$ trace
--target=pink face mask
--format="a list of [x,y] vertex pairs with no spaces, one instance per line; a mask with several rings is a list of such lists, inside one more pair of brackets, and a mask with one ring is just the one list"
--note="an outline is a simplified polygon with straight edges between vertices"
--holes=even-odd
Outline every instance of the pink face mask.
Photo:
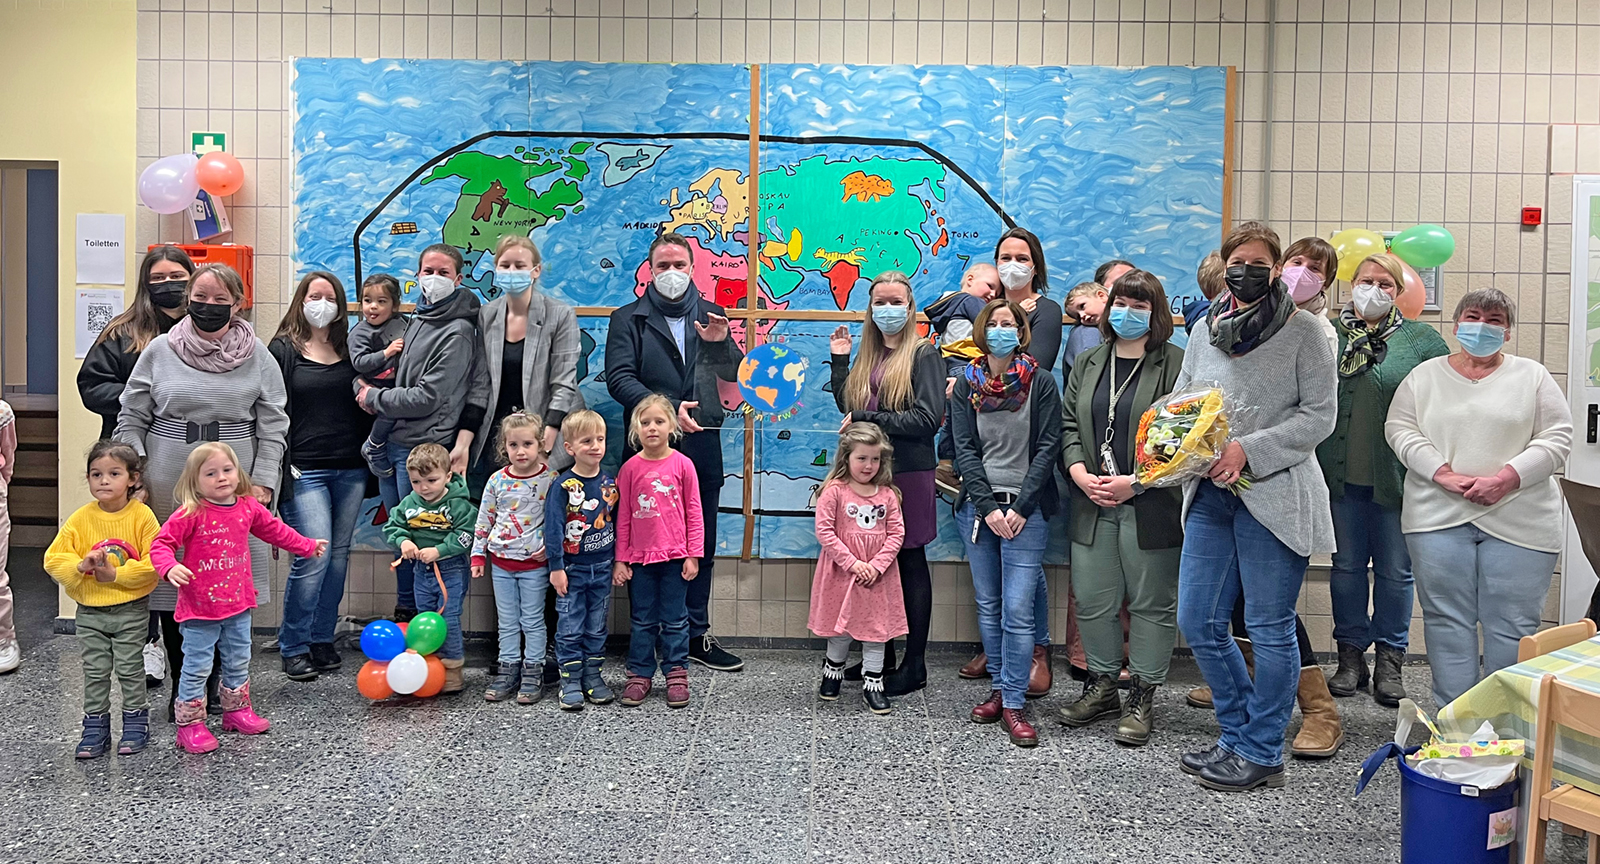
[[1322,278],[1307,267],[1298,265],[1285,268],[1282,273],[1280,278],[1285,289],[1296,303],[1302,303],[1312,298],[1323,290]]

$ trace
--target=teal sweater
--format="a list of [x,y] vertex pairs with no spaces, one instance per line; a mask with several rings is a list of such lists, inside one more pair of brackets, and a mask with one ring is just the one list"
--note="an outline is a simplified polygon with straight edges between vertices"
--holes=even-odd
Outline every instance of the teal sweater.
[[[1336,500],[1342,497],[1346,483],[1347,459],[1352,438],[1369,446],[1374,502],[1387,509],[1398,511],[1402,503],[1405,469],[1386,442],[1383,428],[1394,392],[1404,378],[1418,365],[1426,360],[1451,353],[1445,341],[1430,325],[1407,319],[1386,342],[1387,352],[1384,360],[1352,378],[1339,377],[1337,419],[1334,432],[1317,447],[1317,455],[1331,497]],[[1335,317],[1341,358],[1350,340],[1350,331]],[[1363,429],[1352,429],[1350,420],[1359,402],[1367,419]]]

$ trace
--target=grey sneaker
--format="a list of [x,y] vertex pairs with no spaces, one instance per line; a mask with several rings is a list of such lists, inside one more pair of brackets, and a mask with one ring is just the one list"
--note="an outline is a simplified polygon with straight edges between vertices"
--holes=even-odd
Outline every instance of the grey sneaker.
[[513,694],[517,692],[521,674],[521,667],[514,663],[501,663],[492,677],[485,692],[485,700],[491,702],[498,702],[510,699]]
[[546,691],[542,677],[542,661],[524,661],[521,667],[521,683],[517,693],[516,700],[519,704],[532,704],[542,699]]
[[585,665],[583,661],[572,661],[562,665],[560,673],[561,677],[560,707],[564,710],[579,710],[584,707],[585,699],[583,681],[585,670]]
[[1122,709],[1119,693],[1118,678],[1117,674],[1101,675],[1091,672],[1089,680],[1085,682],[1081,696],[1076,702],[1059,710],[1060,720],[1066,725],[1074,727],[1087,726],[1101,719],[1118,716]]

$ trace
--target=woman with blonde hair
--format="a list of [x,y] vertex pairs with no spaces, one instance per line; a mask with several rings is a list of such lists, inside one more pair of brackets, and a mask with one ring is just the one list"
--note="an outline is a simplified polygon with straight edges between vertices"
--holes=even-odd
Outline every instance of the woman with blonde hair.
[[[1424,361],[1449,354],[1449,348],[1432,326],[1403,318],[1396,304],[1405,287],[1403,263],[1392,254],[1378,253],[1363,259],[1352,281],[1353,297],[1338,313],[1338,412],[1334,433],[1317,447],[1317,456],[1330,494],[1337,549],[1333,554],[1330,581],[1338,670],[1327,683],[1334,696],[1350,696],[1367,685],[1369,674],[1364,652],[1373,646],[1377,658],[1371,673],[1372,694],[1377,703],[1394,708],[1406,695],[1400,671],[1408,645],[1413,603],[1411,563],[1400,521],[1406,470],[1385,440],[1383,428],[1392,400],[1402,381]],[[1367,571],[1370,563],[1373,576],[1369,586]]]
[[[891,698],[921,689],[926,683],[925,653],[932,612],[931,575],[923,548],[937,536],[934,475],[937,462],[934,440],[945,413],[945,368],[937,349],[916,333],[915,304],[909,279],[902,271],[885,271],[874,278],[869,294],[869,310],[862,327],[862,344],[853,362],[850,357],[853,341],[848,327],[840,325],[830,339],[832,386],[837,407],[845,414],[840,430],[857,420],[876,424],[887,434],[893,446],[893,479],[901,493],[905,538],[897,557],[909,628],[904,657],[897,667],[890,656],[885,663],[885,693]],[[859,676],[859,670],[853,667],[850,677]]]

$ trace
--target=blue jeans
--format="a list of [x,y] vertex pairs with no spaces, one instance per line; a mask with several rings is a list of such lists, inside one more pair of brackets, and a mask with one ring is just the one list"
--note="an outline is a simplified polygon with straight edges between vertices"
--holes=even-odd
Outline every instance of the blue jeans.
[[957,517],[974,582],[979,628],[992,678],[1001,692],[1004,708],[1023,708],[1036,636],[1036,601],[1042,574],[1042,561],[1048,541],[1048,524],[1038,511],[1029,516],[1021,532],[1014,539],[1004,540],[979,520],[974,539],[975,509],[970,502],[963,505]]
[[658,665],[665,671],[688,667],[689,624],[686,604],[689,582],[682,577],[683,558],[650,564],[633,564],[629,583],[631,634],[627,663],[629,673],[652,678]]
[[[1372,501],[1372,486],[1345,485],[1343,497],[1331,501],[1337,549],[1333,554],[1330,580],[1335,642],[1365,650],[1376,642],[1403,651],[1408,647],[1413,604],[1413,583],[1410,558],[1401,529],[1400,512],[1384,508]],[[1367,569],[1371,561],[1373,578],[1369,591]],[[1369,592],[1372,612],[1368,616]]]
[[439,611],[443,605],[442,615],[447,625],[446,640],[436,654],[442,659],[459,659],[464,656],[461,615],[470,580],[470,556],[464,554],[439,560],[437,566],[448,596],[441,596],[439,580],[434,577],[433,566],[416,561],[403,562],[397,571],[413,569],[416,602],[420,611]]
[[[548,569],[543,567],[527,571],[507,570],[491,563],[489,567],[496,606],[499,650],[498,662],[502,664],[518,664],[525,660],[542,664],[545,660],[547,637],[544,615],[545,593],[549,588]],[[524,637],[527,647],[524,653]]]
[[1436,705],[1443,708],[1479,682],[1479,625],[1482,629],[1482,677],[1516,663],[1520,637],[1537,632],[1558,554],[1530,549],[1494,538],[1471,523],[1447,529],[1405,535],[1415,568],[1417,593],[1423,610],[1425,637]]
[[248,681],[251,656],[251,611],[247,610],[218,621],[191,619],[178,623],[183,645],[183,662],[176,698],[185,702],[205,698],[206,682],[212,671],[214,653],[221,657],[221,686],[237,690]]
[[288,574],[279,638],[281,654],[286,658],[307,654],[311,643],[332,643],[340,604],[345,589],[349,552],[356,522],[360,515],[368,473],[366,469],[304,470],[293,485],[293,496],[284,501],[281,508],[284,521],[306,537],[330,540],[328,552],[321,558],[296,557]]
[[[411,486],[405,463],[412,448],[397,444],[390,440],[385,445],[391,464],[394,468],[394,476],[380,479],[380,493],[387,508],[391,513],[403,498],[411,492]],[[409,609],[421,609],[415,594],[413,569],[403,564],[395,569],[396,581],[396,606]],[[394,555],[398,559],[398,550]]]
[[[1221,730],[1218,746],[1259,766],[1281,765],[1284,735],[1295,701],[1300,673],[1300,654],[1296,637],[1295,605],[1309,559],[1295,554],[1250,514],[1240,497],[1202,480],[1188,512],[1180,567],[1178,624],[1212,692],[1216,716]],[[1255,675],[1253,681],[1240,651],[1230,635],[1229,626],[1236,600],[1243,593],[1244,613],[1254,653]]]
[[594,564],[569,564],[566,568],[568,593],[555,601],[558,615],[556,642],[556,656],[559,663],[569,663],[603,656],[607,631],[607,618],[612,586],[612,561]]

